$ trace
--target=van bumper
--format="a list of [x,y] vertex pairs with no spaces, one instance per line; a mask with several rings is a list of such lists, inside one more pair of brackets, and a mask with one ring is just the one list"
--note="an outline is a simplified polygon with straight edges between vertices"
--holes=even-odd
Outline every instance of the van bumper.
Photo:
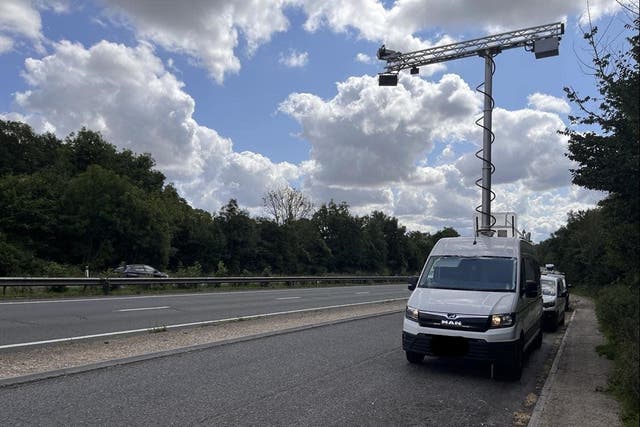
[[444,356],[457,357],[472,360],[485,361],[498,363],[511,361],[517,349],[518,341],[496,342],[488,342],[483,339],[478,339],[426,334],[422,333],[414,334],[403,332],[403,349],[407,351],[430,356]]

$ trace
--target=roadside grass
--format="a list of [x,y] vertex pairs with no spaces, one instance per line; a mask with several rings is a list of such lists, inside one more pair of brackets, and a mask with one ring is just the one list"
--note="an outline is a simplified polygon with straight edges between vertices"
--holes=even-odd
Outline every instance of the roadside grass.
[[625,283],[621,282],[598,289],[594,288],[574,288],[571,292],[593,298],[596,305],[596,312],[600,328],[607,340],[606,344],[597,347],[598,353],[614,361],[614,370],[609,378],[609,391],[622,404],[622,421],[626,427],[637,427],[640,423],[640,374],[639,370],[640,300],[640,288],[637,283]]

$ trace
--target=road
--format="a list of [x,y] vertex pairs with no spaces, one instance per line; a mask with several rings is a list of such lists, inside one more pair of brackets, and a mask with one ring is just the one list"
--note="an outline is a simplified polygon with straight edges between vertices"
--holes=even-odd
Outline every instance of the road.
[[73,299],[59,299],[0,302],[0,347],[24,343],[150,328],[278,312],[408,297],[409,293],[405,284],[333,287],[205,293],[174,295],[159,295]]
[[551,357],[552,342],[557,334],[546,335],[542,348],[531,355],[526,362],[522,379],[517,382],[506,382],[490,379],[488,366],[430,358],[420,365],[407,364],[400,346],[402,314],[397,313],[213,347],[207,349],[8,387],[0,388],[3,409],[0,413],[0,425],[269,425],[341,426],[360,425],[513,426],[514,414],[521,411],[528,396],[534,392],[546,360]]

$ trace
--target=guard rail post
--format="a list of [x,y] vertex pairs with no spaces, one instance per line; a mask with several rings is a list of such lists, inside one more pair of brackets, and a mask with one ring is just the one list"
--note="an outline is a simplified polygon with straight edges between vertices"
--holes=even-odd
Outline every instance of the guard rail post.
[[102,285],[103,294],[106,295],[108,295],[110,291],[110,286],[109,279],[107,278],[101,278],[100,281]]

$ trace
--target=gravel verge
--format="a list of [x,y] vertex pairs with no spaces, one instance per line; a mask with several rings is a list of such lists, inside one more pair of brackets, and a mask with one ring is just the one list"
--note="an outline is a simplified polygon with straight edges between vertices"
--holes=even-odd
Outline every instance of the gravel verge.
[[82,341],[72,341],[40,346],[5,350],[0,352],[0,380],[4,380],[59,370],[71,369],[116,360],[198,346],[284,330],[352,318],[400,311],[405,308],[406,301],[402,300],[347,307],[343,307],[298,313],[232,321],[210,325],[190,328],[150,332],[132,336],[114,337]]

